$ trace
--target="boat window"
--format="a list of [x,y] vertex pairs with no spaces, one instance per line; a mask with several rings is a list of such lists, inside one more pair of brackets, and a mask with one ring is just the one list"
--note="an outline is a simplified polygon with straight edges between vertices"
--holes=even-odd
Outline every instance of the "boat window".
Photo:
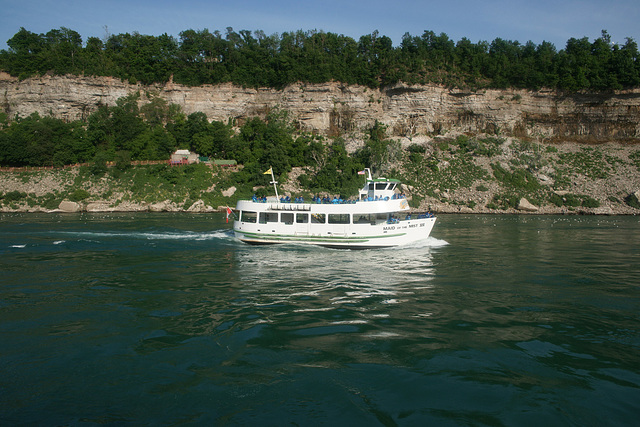
[[376,183],[376,190],[384,190],[386,188],[387,184],[388,183],[384,182],[382,183]]
[[257,218],[257,214],[256,212],[246,211],[242,211],[240,217],[243,222],[255,223]]
[[281,222],[282,222],[288,225],[293,224],[294,218],[294,214],[292,213],[281,213]]
[[269,222],[277,222],[278,220],[278,214],[273,212],[261,212],[259,216],[259,221],[261,224],[265,224]]
[[394,190],[396,187],[396,183],[392,183],[392,185],[391,183],[388,189],[390,190]]
[[359,224],[375,224],[376,219],[375,218],[375,214],[355,214],[353,215],[354,221],[354,223]]
[[350,222],[349,214],[329,214],[328,219],[329,224],[349,224]]
[[312,214],[311,219],[311,223],[323,224],[326,223],[326,214]]
[[376,216],[376,222],[378,223],[382,223],[386,222],[389,218],[389,214],[385,213],[377,213]]
[[308,223],[309,221],[309,215],[306,213],[297,213],[296,216],[296,223]]
[[374,190],[375,183],[374,185],[374,183],[370,183],[368,188],[370,191]]

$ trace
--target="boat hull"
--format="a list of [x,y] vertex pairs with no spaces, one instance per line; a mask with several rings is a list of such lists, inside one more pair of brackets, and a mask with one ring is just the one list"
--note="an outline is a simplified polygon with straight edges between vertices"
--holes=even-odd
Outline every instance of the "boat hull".
[[298,233],[294,230],[278,229],[274,227],[256,227],[251,224],[238,224],[234,229],[235,237],[241,241],[251,245],[296,244],[312,245],[337,249],[368,249],[392,247],[406,245],[419,241],[427,239],[436,221],[436,217],[402,221],[394,224],[385,224],[373,226],[366,225],[362,226],[354,225],[342,229],[338,232],[328,231],[313,233],[313,231]]

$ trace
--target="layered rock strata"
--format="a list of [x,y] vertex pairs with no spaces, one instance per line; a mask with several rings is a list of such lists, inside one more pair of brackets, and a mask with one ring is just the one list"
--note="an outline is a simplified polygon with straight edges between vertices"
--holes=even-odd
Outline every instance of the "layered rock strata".
[[189,87],[169,82],[163,85],[133,85],[111,77],[65,76],[45,76],[20,80],[0,72],[0,110],[12,117],[29,115],[35,112],[67,120],[84,119],[101,105],[115,105],[117,99],[133,93],[141,93],[141,104],[150,96],[158,96],[181,107],[185,113],[204,112],[210,120],[225,121],[231,118],[239,125],[247,118],[264,115],[273,108],[286,109],[302,129],[328,135],[344,134],[364,129],[372,125],[376,120],[388,126],[392,135],[401,137],[452,132],[483,133],[567,140],[608,141],[626,141],[640,138],[640,89],[584,94],[564,94],[557,91],[499,90],[467,91],[432,85],[398,85],[377,89],[331,82],[320,84],[293,84],[282,90],[244,88],[230,84]]

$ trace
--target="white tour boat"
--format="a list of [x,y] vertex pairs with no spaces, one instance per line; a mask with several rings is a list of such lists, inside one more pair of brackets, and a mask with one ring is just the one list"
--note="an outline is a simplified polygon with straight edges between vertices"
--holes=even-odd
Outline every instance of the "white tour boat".
[[360,249],[391,247],[407,244],[428,238],[437,218],[429,213],[416,214],[411,212],[407,201],[399,191],[400,180],[381,178],[373,179],[369,168],[358,174],[366,174],[366,181],[359,193],[358,200],[316,200],[311,203],[300,200],[294,201],[278,197],[276,182],[271,168],[264,174],[271,174],[276,196],[264,199],[238,200],[236,208],[239,214],[233,225],[235,237],[249,244],[259,245],[285,243],[311,244],[331,248]]

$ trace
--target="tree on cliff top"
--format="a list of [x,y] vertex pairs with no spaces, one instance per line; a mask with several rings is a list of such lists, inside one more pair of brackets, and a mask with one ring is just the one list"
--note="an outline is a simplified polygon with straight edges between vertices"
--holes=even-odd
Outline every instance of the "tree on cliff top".
[[612,42],[607,32],[603,31],[601,37],[591,42],[586,38],[568,40],[565,48],[559,51],[550,43],[544,42],[539,45],[498,38],[491,42],[481,41],[474,43],[465,38],[455,43],[444,32],[438,35],[428,30],[420,36],[405,34],[399,47],[393,47],[390,39],[376,31],[360,37],[358,41],[346,36],[318,31],[297,31],[267,36],[261,31],[234,31],[230,26],[224,35],[218,31],[188,30],[181,32],[179,39],[166,35],[150,36],[137,33],[110,35],[105,42],[91,36],[84,47],[79,33],[63,27],[44,34],[36,34],[22,28],[7,43],[10,49],[0,51],[0,69],[21,78],[50,72],[60,74],[110,75],[133,83],[140,82],[147,84],[168,82],[172,75],[175,82],[190,85],[214,84],[229,82],[244,86],[280,88],[299,81],[313,83],[333,81],[377,87],[402,81],[421,84],[432,83],[462,87],[510,87],[536,89],[546,87],[568,90],[608,90],[640,86],[640,56],[636,42],[630,38],[621,46]]

